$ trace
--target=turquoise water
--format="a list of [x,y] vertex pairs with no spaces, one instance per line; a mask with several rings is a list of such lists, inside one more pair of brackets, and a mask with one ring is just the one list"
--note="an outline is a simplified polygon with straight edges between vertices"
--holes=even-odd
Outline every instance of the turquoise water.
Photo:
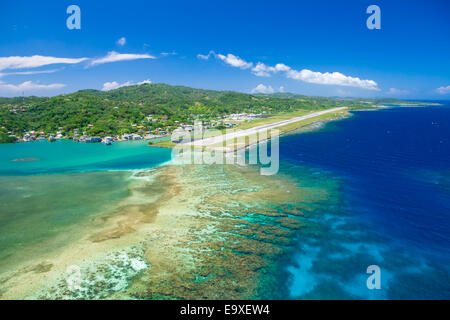
[[[35,142],[0,145],[0,270],[41,255],[51,250],[68,244],[78,238],[77,228],[82,228],[83,223],[89,223],[96,216],[114,208],[123,199],[129,195],[131,169],[150,168],[170,160],[170,150],[166,149],[147,147],[145,141],[127,142],[119,142],[109,146],[101,144],[85,144],[69,141]],[[20,159],[27,161],[13,161]]]
[[59,247],[66,245],[77,239],[83,226],[96,216],[113,207],[122,199],[127,196],[130,173],[122,171],[115,172],[96,172],[19,176],[0,176],[0,269],[37,257]]
[[[163,148],[147,147],[145,141],[116,142],[109,146],[97,143],[95,144],[81,143],[63,140],[60,140],[52,143],[47,141],[10,144],[6,144],[0,145],[0,176],[74,172],[113,170],[122,170],[139,169],[153,167],[166,161],[170,160],[171,150]],[[29,161],[13,161],[23,159]]]
[[[303,220],[307,225],[295,234],[296,244],[280,262],[280,271],[273,282],[278,286],[267,294],[266,298],[309,299],[413,299],[431,298],[448,299],[450,295],[450,107],[433,107],[429,108],[397,108],[371,112],[357,112],[350,119],[329,123],[317,131],[281,137],[280,145],[280,173],[297,181],[299,188],[306,186],[323,190],[327,200],[306,202]],[[118,202],[130,195],[133,170],[153,167],[170,160],[171,150],[149,147],[143,141],[114,143],[111,147],[100,144],[84,144],[65,141],[0,145],[0,271],[33,257],[44,255],[50,249],[66,246],[78,238],[77,228],[90,225],[97,215],[117,207]],[[374,264],[381,268],[381,290],[369,290],[366,285],[367,267]],[[201,179],[208,179],[207,169]],[[307,199],[299,198],[299,204]]]

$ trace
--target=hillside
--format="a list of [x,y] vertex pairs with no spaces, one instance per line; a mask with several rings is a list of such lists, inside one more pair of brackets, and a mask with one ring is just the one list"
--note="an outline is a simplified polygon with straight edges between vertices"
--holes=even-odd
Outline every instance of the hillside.
[[[175,121],[188,122],[194,117],[206,120],[232,113],[264,113],[268,114],[292,111],[301,109],[308,110],[314,110],[342,106],[356,107],[366,105],[362,100],[348,100],[320,97],[310,97],[292,94],[256,95],[227,91],[218,91],[197,89],[181,86],[174,86],[163,84],[145,84],[118,88],[110,91],[84,90],[70,94],[62,95],[49,98],[29,97],[23,98],[0,98],[0,140],[4,140],[8,133],[21,137],[25,131],[35,130],[46,135],[54,133],[60,129],[68,135],[72,134],[74,129],[87,132],[91,135],[113,135],[136,132],[136,126],[142,126],[147,131],[174,125]],[[168,120],[147,123],[146,119],[149,114],[158,119],[167,116]]]

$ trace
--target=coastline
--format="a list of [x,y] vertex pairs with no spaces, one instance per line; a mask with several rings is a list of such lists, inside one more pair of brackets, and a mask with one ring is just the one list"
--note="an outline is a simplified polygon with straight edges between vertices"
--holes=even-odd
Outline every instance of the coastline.
[[[413,103],[406,103],[386,104],[382,104],[364,107],[357,108],[353,107],[348,109],[350,111],[374,111],[387,108],[404,107],[424,107],[441,106],[444,104],[433,102],[417,102]],[[145,137],[140,137],[138,140],[153,142],[151,146],[157,147],[170,148],[174,147],[172,143],[168,145],[164,143],[160,144],[161,140],[166,141],[166,137],[170,137],[170,133],[165,135],[157,135],[151,138]],[[65,141],[75,141],[74,139],[67,137],[60,138],[54,137],[50,140],[51,142],[60,140]],[[121,142],[138,141],[136,140],[132,140],[116,137],[114,142]],[[9,142],[14,143],[35,142],[42,141],[42,139],[38,139],[34,140],[23,141]],[[242,147],[237,147],[233,150],[236,151]],[[101,139],[108,138],[105,136],[100,136]],[[342,108],[347,108],[349,107],[339,107]],[[75,142],[81,142],[80,140]],[[274,116],[279,116],[278,114]]]
[[[331,121],[336,121],[351,116],[350,110],[345,107],[343,108],[331,109],[306,115],[299,120],[291,119],[285,124],[279,123],[275,123],[260,127],[269,127],[259,129],[259,127],[251,128],[244,130],[240,130],[234,131],[228,134],[224,134],[200,140],[196,140],[195,142],[179,144],[172,143],[168,144],[153,144],[147,146],[173,149],[171,148],[187,148],[192,150],[205,151],[219,151],[225,153],[233,153],[237,151],[251,147],[260,143],[264,143],[271,139],[271,131],[268,130],[273,128],[279,131],[279,136],[293,132],[299,129],[313,124],[324,123]],[[267,131],[266,138],[258,139],[257,140],[247,139],[250,135],[254,135],[263,130],[267,130]],[[235,141],[238,136],[243,136],[245,141],[243,144]],[[204,145],[205,140],[216,140],[219,142],[214,142]],[[201,145],[197,145],[200,141]]]
[[[50,250],[44,255],[25,261],[9,272],[1,274],[2,284],[0,292],[3,299],[30,299],[109,298],[113,299],[168,298],[227,298],[232,299],[261,297],[272,298],[281,292],[266,296],[259,291],[266,281],[272,282],[269,272],[277,272],[277,259],[286,254],[298,229],[307,226],[300,220],[309,210],[305,204],[325,199],[321,189],[300,189],[293,185],[288,176],[266,177],[259,175],[257,168],[251,166],[241,167],[236,165],[218,166],[174,166],[170,160],[150,169],[130,170],[131,194],[112,209],[100,214],[91,222],[79,226],[83,231],[71,245]],[[74,265],[80,267],[82,273],[97,281],[98,275],[115,271],[122,285],[121,290],[114,290],[118,280],[109,274],[110,283],[101,285],[97,292],[67,290],[67,269]],[[197,281],[188,275],[198,271],[200,277],[208,277],[211,267],[214,271],[223,290],[215,293],[204,283],[197,292],[183,289],[186,285],[195,286]],[[159,283],[160,273],[172,270],[173,283],[168,287],[161,287]],[[145,275],[155,277],[155,282],[143,286],[136,280]],[[192,260],[192,265],[184,271],[172,269],[185,263]],[[237,293],[233,287],[237,276],[243,283]],[[204,256],[202,252],[215,252],[216,259],[209,255]],[[206,291],[210,292],[204,297],[197,295]],[[311,201],[311,192],[318,195]],[[115,265],[129,266],[125,270]],[[141,266],[135,270],[131,263]],[[179,261],[175,266],[171,266],[172,261]],[[225,185],[227,191],[221,190]]]
[[[79,239],[20,265],[8,274],[1,273],[0,295],[5,299],[23,298],[32,299],[222,299],[335,298],[336,294],[347,299],[360,298],[389,298],[390,292],[375,296],[363,290],[365,281],[355,280],[361,287],[355,288],[342,270],[350,270],[350,274],[359,274],[353,259],[358,258],[364,265],[384,262],[386,281],[401,274],[395,262],[398,254],[391,246],[380,245],[360,228],[345,221],[348,213],[340,210],[342,193],[339,176],[327,175],[327,171],[295,163],[290,170],[283,164],[283,170],[275,176],[260,176],[255,166],[221,165],[193,165],[175,166],[169,161],[149,170],[129,170],[130,194],[112,209],[101,213],[85,224],[79,226]],[[82,279],[81,290],[70,290],[66,281],[74,274],[67,271],[73,265],[80,267]],[[305,281],[322,281],[321,272],[336,278],[339,283],[325,283],[331,289],[307,284],[311,291],[304,291]],[[314,130],[322,123],[338,119],[326,119],[286,132],[286,135]],[[338,271],[328,264],[342,263]],[[330,237],[338,242],[329,245]],[[317,248],[324,251],[318,257]],[[316,259],[312,268],[310,259]],[[328,253],[334,257],[325,258]]]

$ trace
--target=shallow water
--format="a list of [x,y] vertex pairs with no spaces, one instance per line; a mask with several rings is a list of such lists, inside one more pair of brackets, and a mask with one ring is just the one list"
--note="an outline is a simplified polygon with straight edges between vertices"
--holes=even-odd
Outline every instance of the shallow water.
[[81,143],[63,140],[59,140],[55,142],[44,141],[12,144],[0,144],[0,176],[40,174],[48,174],[74,172],[141,169],[153,167],[170,160],[171,151],[163,148],[146,147],[147,141],[136,141],[116,142],[111,145],[107,146],[100,143]]
[[170,160],[170,151],[166,149],[147,147],[145,141],[115,143],[110,146],[99,144],[85,144],[68,141],[51,142],[34,142],[0,145],[0,271],[16,267],[22,263],[40,256],[52,250],[66,246],[81,237],[80,230],[93,219],[105,212],[112,211],[122,200],[130,195],[129,188],[133,171],[142,168],[150,168]]
[[[280,172],[274,176],[261,176],[257,167],[189,165],[183,166],[165,166],[149,169],[170,160],[170,150],[146,147],[144,142],[119,143],[108,146],[59,141],[54,143],[43,142],[0,146],[0,258],[0,277],[6,279],[0,287],[2,296],[61,299],[80,298],[154,299],[181,298],[222,298],[355,299],[446,298],[450,297],[449,280],[450,131],[450,108],[398,108],[372,112],[356,112],[353,117],[321,126],[314,125],[315,131],[281,137],[280,145]],[[368,290],[366,268],[374,263],[381,268],[381,290]],[[80,289],[68,290],[66,268],[74,264],[80,267],[82,278]],[[20,265],[18,271],[12,275],[5,272]],[[27,281],[33,282],[33,287],[18,285]]]

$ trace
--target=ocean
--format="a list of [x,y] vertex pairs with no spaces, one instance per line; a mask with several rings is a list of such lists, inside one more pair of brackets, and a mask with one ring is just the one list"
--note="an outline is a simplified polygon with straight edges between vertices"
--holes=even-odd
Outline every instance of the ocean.
[[[350,118],[309,126],[309,131],[293,132],[280,138],[280,172],[274,176],[260,176],[253,166],[169,166],[170,150],[145,146],[145,142],[115,143],[111,146],[60,141],[0,145],[0,293],[3,298],[81,298],[158,299],[181,298],[357,299],[450,299],[450,105],[431,107],[394,107],[376,111],[355,111]],[[83,289],[67,291],[64,276],[65,269],[72,264],[81,265],[82,274],[87,274]],[[369,289],[367,267],[379,266],[381,289]],[[30,280],[32,286],[17,283]]]
[[[330,123],[318,131],[283,137],[280,146],[281,158],[292,164],[314,168],[314,174],[320,175],[327,174],[330,178],[339,180],[340,203],[334,208],[320,207],[314,218],[325,230],[321,238],[300,237],[297,258],[298,267],[289,267],[293,281],[290,290],[292,297],[309,298],[444,299],[450,298],[450,109],[448,104],[444,106],[422,108],[412,107],[397,107],[374,112],[368,111],[354,112],[354,117]],[[368,290],[365,281],[370,275],[365,273],[368,265],[379,265],[381,273],[381,290]]]

